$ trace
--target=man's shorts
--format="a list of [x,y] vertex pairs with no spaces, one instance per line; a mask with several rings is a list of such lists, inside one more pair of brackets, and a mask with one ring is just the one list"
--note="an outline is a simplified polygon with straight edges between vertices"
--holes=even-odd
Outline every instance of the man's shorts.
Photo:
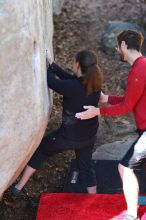
[[122,163],[122,165],[131,169],[138,169],[142,167],[145,162],[146,164],[146,131],[140,133],[138,138],[137,139],[132,145],[128,151],[125,155],[120,162],[121,165]]

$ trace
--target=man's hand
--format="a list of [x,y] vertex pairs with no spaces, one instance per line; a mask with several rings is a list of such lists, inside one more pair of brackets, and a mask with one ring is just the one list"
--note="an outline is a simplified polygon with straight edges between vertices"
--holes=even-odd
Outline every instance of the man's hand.
[[102,92],[101,91],[100,100],[99,99],[100,103],[107,103],[108,101],[108,95],[106,95]]
[[83,112],[77,113],[76,113],[75,117],[79,118],[77,119],[83,119],[81,120],[85,119],[89,119],[94,117],[98,115],[100,115],[100,109],[93,106],[83,106],[85,107],[83,108],[88,110]]
[[49,64],[52,64],[53,62],[53,57],[51,56],[51,52],[49,48],[47,48],[46,51],[46,64],[48,68]]

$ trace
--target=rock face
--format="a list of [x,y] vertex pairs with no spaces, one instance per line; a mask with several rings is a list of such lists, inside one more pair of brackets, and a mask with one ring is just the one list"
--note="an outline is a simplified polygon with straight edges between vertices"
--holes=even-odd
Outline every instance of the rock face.
[[92,158],[94,159],[92,160],[121,160],[122,158],[126,153],[131,146],[134,141],[135,141],[137,136],[135,135],[136,136],[132,135],[134,136],[130,136],[124,137],[125,138],[121,141],[117,141],[110,143],[102,145],[98,148],[96,150],[93,154]]
[[105,53],[109,54],[113,54],[115,51],[115,47],[117,46],[116,37],[118,34],[124,30],[132,29],[141,32],[144,36],[146,40],[146,32],[142,28],[135,24],[127,23],[129,22],[115,21],[111,21],[109,22],[108,22],[105,28],[105,31],[102,36],[101,41],[102,49]]
[[52,19],[52,4],[51,0],[27,0],[23,1],[15,0],[1,0],[0,3],[0,79],[0,148],[0,197],[7,187],[16,179],[39,144],[44,133],[48,120],[50,109],[52,105],[52,94],[48,92],[46,79],[45,48],[48,47],[52,48],[52,34],[53,30]]
[[64,3],[64,0],[53,0],[53,11],[55,15],[59,15],[61,12],[62,7]]

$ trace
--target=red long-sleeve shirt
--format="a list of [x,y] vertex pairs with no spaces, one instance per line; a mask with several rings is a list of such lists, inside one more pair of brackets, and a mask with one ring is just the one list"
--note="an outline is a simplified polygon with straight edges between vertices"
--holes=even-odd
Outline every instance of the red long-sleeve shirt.
[[109,104],[112,104],[109,106],[101,107],[100,110],[101,115],[112,115],[110,116],[116,115],[120,115],[128,113],[132,111],[133,111],[136,123],[138,129],[142,130],[146,130],[146,57],[142,56],[141,56],[134,62],[128,75],[127,86],[127,88],[124,96],[109,96],[108,101]]

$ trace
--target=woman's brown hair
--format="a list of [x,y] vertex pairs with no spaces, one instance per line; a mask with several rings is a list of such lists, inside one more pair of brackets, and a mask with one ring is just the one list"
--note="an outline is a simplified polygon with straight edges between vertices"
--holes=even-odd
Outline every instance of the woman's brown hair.
[[103,77],[100,69],[97,63],[97,56],[95,53],[95,52],[88,50],[84,50],[79,52],[78,52],[75,57],[75,61],[79,63],[81,69],[82,75],[80,78],[80,80],[83,86],[85,87],[86,95],[90,95],[94,92],[99,91],[101,88]]

